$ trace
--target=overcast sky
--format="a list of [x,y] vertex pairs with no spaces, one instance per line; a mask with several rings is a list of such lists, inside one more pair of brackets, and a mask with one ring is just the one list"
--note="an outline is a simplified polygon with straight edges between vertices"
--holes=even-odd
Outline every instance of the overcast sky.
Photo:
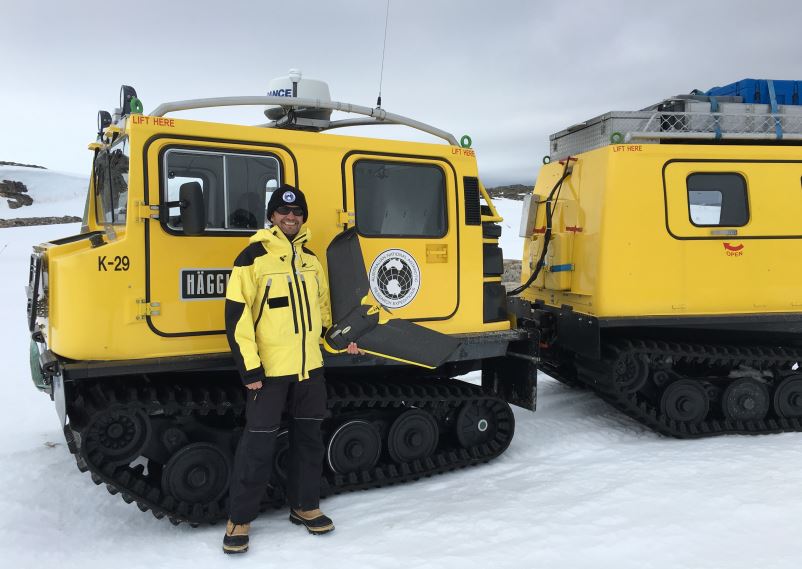
[[[532,183],[548,146],[548,134],[610,110],[637,110],[674,94],[713,87],[744,78],[802,79],[802,3],[791,1],[607,1],[391,0],[382,93],[384,108],[472,138],[484,184]],[[162,102],[201,97],[265,94],[268,81],[296,66],[308,77],[327,81],[334,100],[374,106],[378,90],[386,0],[294,1],[126,1],[0,0],[3,35],[0,51],[0,160],[34,163],[66,172],[89,173],[91,157],[85,146],[94,139],[97,110],[117,107],[121,83],[135,86],[147,112]],[[205,111],[175,115],[256,124],[264,119],[259,108],[245,108],[209,114]],[[364,128],[351,132],[370,136],[373,131]]]

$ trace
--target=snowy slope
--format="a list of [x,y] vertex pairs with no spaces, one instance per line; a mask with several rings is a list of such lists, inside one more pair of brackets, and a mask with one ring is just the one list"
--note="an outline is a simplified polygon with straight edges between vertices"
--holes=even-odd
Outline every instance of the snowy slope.
[[802,556],[802,542],[796,522],[802,515],[802,433],[753,437],[731,436],[699,441],[680,441],[663,438],[622,417],[587,392],[572,390],[547,378],[541,378],[537,413],[516,409],[516,435],[508,452],[489,464],[401,486],[337,496],[323,501],[322,508],[333,516],[338,528],[332,535],[313,537],[287,521],[284,510],[264,514],[252,527],[252,551],[234,562],[220,552],[222,527],[193,528],[157,520],[93,484],[87,474],[80,474],[64,443],[51,400],[34,389],[29,377],[24,293],[30,245],[77,231],[78,224],[52,226],[0,229],[0,303],[5,325],[0,332],[4,351],[3,411],[0,415],[0,550],[5,568],[56,566],[61,569],[184,567],[195,569],[235,562],[242,568],[345,569],[493,568],[640,569],[661,568],[796,569]]
[[6,219],[24,217],[64,216],[69,215],[82,217],[88,184],[88,178],[84,176],[35,168],[12,166],[0,166],[0,180],[12,180],[24,183],[28,190],[28,195],[33,198],[34,204],[14,209],[9,208],[6,199],[0,197],[0,218]]
[[521,260],[523,251],[523,245],[524,239],[518,236],[520,225],[520,220],[522,205],[521,201],[503,198],[496,198],[493,202],[499,213],[505,219],[501,222],[502,228],[502,235],[500,239],[500,245],[503,251],[505,259],[510,259]]

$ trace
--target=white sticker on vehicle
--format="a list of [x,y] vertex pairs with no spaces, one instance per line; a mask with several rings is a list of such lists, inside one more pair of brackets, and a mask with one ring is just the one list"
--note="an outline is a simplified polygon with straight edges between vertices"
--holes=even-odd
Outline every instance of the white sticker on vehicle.
[[371,266],[369,273],[369,280],[371,292],[380,304],[389,308],[399,308],[407,305],[414,299],[420,287],[420,270],[414,258],[408,252],[398,249],[391,249],[383,252],[376,257]]

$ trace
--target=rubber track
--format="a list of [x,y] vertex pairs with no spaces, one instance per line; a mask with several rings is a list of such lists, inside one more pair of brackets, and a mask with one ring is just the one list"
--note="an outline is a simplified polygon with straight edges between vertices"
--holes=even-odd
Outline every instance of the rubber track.
[[709,345],[645,340],[620,340],[605,346],[604,357],[601,361],[576,363],[579,378],[609,403],[630,417],[642,423],[651,429],[664,435],[685,439],[701,438],[726,434],[741,434],[758,435],[802,430],[802,420],[770,417],[760,421],[738,421],[726,419],[709,419],[697,424],[676,421],[669,418],[656,407],[637,393],[625,393],[617,388],[612,378],[612,370],[616,360],[626,355],[645,355],[650,362],[660,358],[671,358],[675,363],[681,363],[724,366],[732,368],[742,365],[761,370],[787,370],[796,362],[802,362],[802,349],[797,348],[779,347]]
[[[385,381],[337,381],[328,383],[328,407],[335,422],[338,415],[347,413],[351,419],[358,410],[417,408],[440,412],[454,410],[471,401],[486,405],[496,413],[497,432],[493,440],[471,448],[446,448],[425,459],[402,464],[381,463],[372,469],[343,475],[334,474],[325,466],[321,489],[321,497],[354,490],[387,486],[486,462],[501,454],[510,445],[514,432],[514,417],[508,404],[494,396],[486,394],[478,387],[458,380],[437,380],[393,382]],[[174,524],[186,522],[194,526],[223,520],[226,516],[226,498],[205,505],[180,502],[163,493],[160,486],[151,484],[144,474],[144,466],[115,466],[103,463],[103,455],[80,446],[81,435],[74,434],[79,450],[75,457],[80,471],[89,471],[95,484],[105,484],[110,494],[119,494],[126,503],[134,502],[142,512],[150,511],[158,520],[166,517]],[[244,414],[244,400],[241,389],[228,389],[206,386],[179,389],[171,386],[149,386],[133,387],[129,382],[124,388],[110,384],[99,384],[94,388],[101,391],[108,404],[127,405],[145,410],[149,414],[159,413],[167,417],[234,413],[238,418]],[[266,498],[261,507],[280,506],[281,502]],[[441,432],[440,449],[448,437]]]

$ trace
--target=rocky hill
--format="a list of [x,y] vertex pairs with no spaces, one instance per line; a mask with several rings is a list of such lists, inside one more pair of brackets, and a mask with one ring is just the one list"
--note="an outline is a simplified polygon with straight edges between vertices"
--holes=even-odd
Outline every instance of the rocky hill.
[[505,198],[519,201],[523,200],[524,196],[532,192],[533,186],[520,184],[509,185],[499,186],[491,188],[486,188],[491,198]]
[[6,198],[9,209],[16,209],[25,206],[32,205],[33,199],[27,194],[28,190],[25,184],[21,182],[13,180],[2,180],[0,183],[0,198]]
[[37,165],[29,164],[18,163],[14,162],[0,161],[0,166],[17,166],[22,167],[42,169],[46,169],[45,167]]
[[[17,180],[7,180],[5,179],[0,182],[0,198],[5,198],[7,205],[10,210],[16,210],[24,207],[33,205],[34,200],[29,194],[26,184]],[[4,219],[0,218],[0,228],[24,226],[43,225],[80,222],[82,218],[75,216],[65,215],[67,216],[49,216],[15,217],[8,219]],[[43,167],[30,165],[21,165],[14,163],[0,162],[0,164],[5,165],[20,166],[44,169]]]
[[83,176],[52,171],[38,165],[4,161],[0,161],[0,228],[61,223],[73,223],[81,220],[86,195],[87,179]]
[[83,220],[77,216],[54,216],[38,217],[31,217],[4,219],[0,219],[0,228],[27,226],[47,225],[69,223],[77,223]]

